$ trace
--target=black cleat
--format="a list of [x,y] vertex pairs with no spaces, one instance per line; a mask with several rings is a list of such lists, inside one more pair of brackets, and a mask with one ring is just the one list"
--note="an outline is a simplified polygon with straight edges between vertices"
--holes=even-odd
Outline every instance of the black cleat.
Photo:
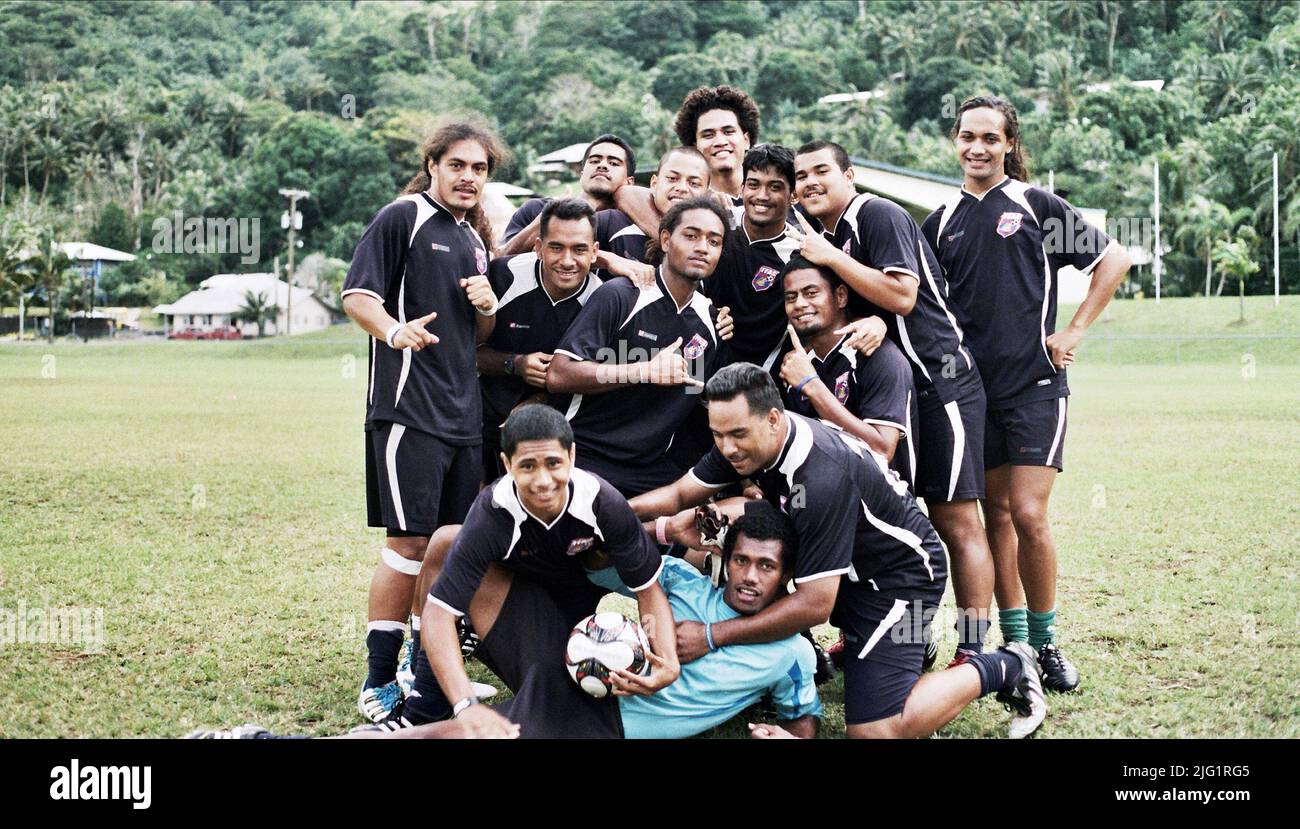
[[1077,670],[1066,658],[1055,644],[1047,643],[1038,651],[1037,658],[1043,674],[1043,686],[1047,690],[1059,693],[1065,693],[1075,690],[1081,681]]
[[922,673],[929,671],[937,661],[938,655],[937,646],[933,639],[928,639],[925,644],[925,649],[922,667]]
[[821,685],[833,679],[835,674],[835,667],[829,655],[817,642],[810,631],[805,630],[801,634],[812,644],[816,660],[816,669],[814,677],[814,685]]

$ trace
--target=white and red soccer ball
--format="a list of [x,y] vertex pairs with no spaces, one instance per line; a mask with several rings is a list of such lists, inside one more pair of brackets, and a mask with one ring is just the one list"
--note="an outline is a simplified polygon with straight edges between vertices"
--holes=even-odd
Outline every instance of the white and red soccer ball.
[[613,687],[609,677],[612,670],[626,670],[639,675],[649,675],[651,666],[647,655],[650,649],[647,637],[639,624],[617,612],[598,612],[582,620],[571,631],[566,648],[565,665],[571,677],[587,693],[596,698],[603,698],[611,692]]

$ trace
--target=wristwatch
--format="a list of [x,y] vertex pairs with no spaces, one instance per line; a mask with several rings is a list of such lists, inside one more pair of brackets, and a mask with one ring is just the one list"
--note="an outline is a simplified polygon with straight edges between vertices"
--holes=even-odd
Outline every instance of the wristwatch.
[[507,375],[515,375],[515,367],[516,355],[512,355],[505,356],[503,363],[504,370]]
[[469,695],[455,704],[452,710],[452,717],[458,717],[464,710],[481,702],[477,696]]

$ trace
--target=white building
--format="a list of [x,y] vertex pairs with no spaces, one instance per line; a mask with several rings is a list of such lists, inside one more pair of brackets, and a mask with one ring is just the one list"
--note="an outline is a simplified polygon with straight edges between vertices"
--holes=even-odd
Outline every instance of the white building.
[[[198,289],[187,294],[173,303],[155,307],[153,312],[170,317],[168,331],[173,334],[189,331],[200,333],[238,329],[243,336],[254,337],[259,333],[254,322],[235,322],[233,318],[246,304],[246,294],[265,295],[269,303],[279,306],[278,316],[265,324],[264,333],[268,335],[283,333],[288,326],[289,286],[269,273],[250,274],[218,274],[202,281]],[[334,313],[307,289],[294,286],[292,297],[292,334],[299,334],[324,329],[333,322]]]

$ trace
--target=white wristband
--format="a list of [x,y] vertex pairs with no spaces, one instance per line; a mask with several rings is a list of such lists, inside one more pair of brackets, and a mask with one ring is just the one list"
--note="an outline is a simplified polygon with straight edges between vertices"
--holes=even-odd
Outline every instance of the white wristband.
[[484,311],[475,306],[475,312],[481,316],[488,317],[494,316],[497,312],[499,304],[497,298],[493,295],[493,302],[491,307],[488,311]]
[[405,325],[405,323],[398,322],[391,327],[386,334],[385,339],[387,345],[391,348],[397,349],[393,342],[394,337]]

